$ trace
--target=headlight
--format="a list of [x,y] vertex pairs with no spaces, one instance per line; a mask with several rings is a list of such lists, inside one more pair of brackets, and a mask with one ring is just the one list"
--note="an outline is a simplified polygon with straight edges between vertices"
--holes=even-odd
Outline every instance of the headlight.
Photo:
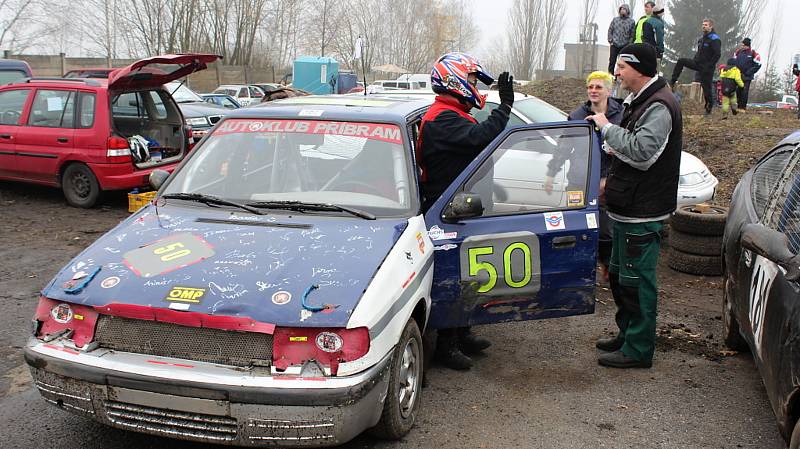
[[686,174],[681,176],[679,181],[680,185],[691,185],[698,184],[703,182],[703,178],[701,174],[696,172]]
[[189,118],[185,119],[185,123],[192,126],[204,126],[208,125],[208,121],[206,117],[198,117],[196,118]]

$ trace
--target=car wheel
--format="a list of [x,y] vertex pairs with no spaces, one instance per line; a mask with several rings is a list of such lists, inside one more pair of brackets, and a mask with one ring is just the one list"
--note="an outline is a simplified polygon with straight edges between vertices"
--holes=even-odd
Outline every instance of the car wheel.
[[413,426],[421,403],[421,399],[423,368],[423,347],[421,334],[415,320],[411,318],[406,325],[390,362],[389,384],[381,418],[376,426],[370,429],[370,433],[378,438],[396,440],[401,438],[408,433]]
[[669,243],[670,247],[685,253],[706,256],[719,256],[722,251],[723,239],[721,235],[717,236],[697,235],[684,233],[673,229],[669,234]]
[[688,206],[682,206],[677,209],[671,218],[670,225],[674,230],[688,234],[712,236],[718,236],[723,235],[728,209],[720,206],[709,206],[704,212],[695,206],[690,205]]
[[64,171],[61,182],[63,192],[68,203],[73,206],[83,208],[92,208],[97,202],[101,193],[99,184],[96,177],[88,166],[80,163],[73,163],[67,167]]
[[668,266],[673,269],[680,272],[697,275],[718,276],[722,274],[722,260],[721,256],[704,256],[691,254],[680,251],[670,247],[668,259]]
[[726,274],[723,284],[723,310],[722,312],[724,328],[724,342],[727,347],[736,351],[747,351],[749,348],[744,338],[741,336],[739,324],[734,312],[730,291],[733,287],[732,282]]

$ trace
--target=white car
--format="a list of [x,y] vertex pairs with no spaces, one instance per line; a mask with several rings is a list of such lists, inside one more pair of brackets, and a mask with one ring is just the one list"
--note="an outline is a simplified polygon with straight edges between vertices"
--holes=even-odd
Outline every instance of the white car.
[[[679,183],[677,197],[677,206],[698,204],[712,200],[718,183],[717,179],[700,159],[682,150],[681,158]],[[539,98],[517,92],[508,125],[513,126],[534,123],[567,121],[567,114]],[[479,121],[485,120],[500,103],[498,91],[481,91],[487,96],[485,108],[479,110],[474,108],[470,114]],[[433,100],[435,94],[431,91],[419,91],[408,90],[384,92],[377,94],[383,96],[408,96],[413,97],[424,96]]]
[[221,85],[211,93],[218,93],[230,95],[236,99],[242,106],[246,106],[252,103],[259,103],[265,94],[261,88],[255,85]]

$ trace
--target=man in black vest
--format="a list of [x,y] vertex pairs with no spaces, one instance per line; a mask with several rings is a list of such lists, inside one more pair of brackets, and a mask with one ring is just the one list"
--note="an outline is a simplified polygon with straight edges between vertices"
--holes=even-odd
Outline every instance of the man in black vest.
[[655,347],[657,304],[656,269],[660,246],[660,233],[663,223],[676,208],[677,191],[682,143],[682,117],[679,105],[664,79],[656,76],[656,51],[647,44],[631,44],[620,51],[615,74],[624,88],[633,93],[626,98],[622,122],[619,126],[610,124],[603,113],[586,117],[601,128],[605,152],[612,156],[604,193],[609,216],[614,222],[609,281],[617,308],[616,320],[619,330],[618,336],[599,340],[596,345],[603,353],[598,360],[601,365],[620,368],[650,368]]

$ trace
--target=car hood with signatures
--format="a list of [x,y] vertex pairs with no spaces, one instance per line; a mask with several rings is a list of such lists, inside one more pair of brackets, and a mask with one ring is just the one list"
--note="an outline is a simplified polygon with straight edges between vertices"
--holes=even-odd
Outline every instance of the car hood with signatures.
[[162,206],[157,208],[151,204],[124,221],[87,248],[56,275],[43,291],[43,295],[54,300],[98,307],[121,304],[225,316],[243,317],[280,326],[344,326],[377,270],[407,224],[404,218],[365,220],[347,215],[288,214],[251,215],[226,209],[200,210],[194,207]]

